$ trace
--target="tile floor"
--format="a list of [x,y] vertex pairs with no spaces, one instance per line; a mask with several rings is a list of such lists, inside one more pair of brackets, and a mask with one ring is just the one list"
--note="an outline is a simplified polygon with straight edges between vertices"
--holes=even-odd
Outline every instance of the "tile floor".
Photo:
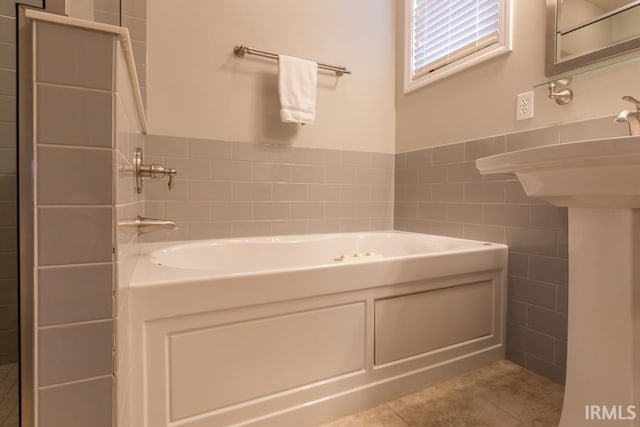
[[17,364],[7,364],[3,365],[0,365],[0,427],[19,427],[18,412],[18,371]]
[[320,427],[468,427],[557,427],[561,412],[564,387],[508,361],[504,360],[438,384],[360,413],[344,417],[329,423],[324,424]]

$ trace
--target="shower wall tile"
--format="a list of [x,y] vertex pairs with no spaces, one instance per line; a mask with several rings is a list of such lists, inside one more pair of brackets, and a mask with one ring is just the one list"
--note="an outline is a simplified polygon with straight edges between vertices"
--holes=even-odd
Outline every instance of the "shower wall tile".
[[145,139],[145,159],[178,169],[174,191],[168,191],[165,181],[145,180],[145,215],[162,217],[179,221],[181,230],[144,236],[147,241],[236,237],[391,229],[393,225],[394,155],[390,154],[319,149],[233,142],[193,138],[150,135]]
[[509,245],[509,265],[506,354],[509,359],[562,383],[566,367],[566,332],[568,297],[568,277],[567,210],[527,196],[517,178],[512,175],[482,176],[473,169],[476,159],[505,152],[544,145],[590,138],[623,136],[626,131],[625,126],[617,127],[608,116],[592,120],[457,143],[444,146],[397,154],[395,158],[395,200],[394,221],[395,229],[502,243]]
[[[120,42],[112,35],[38,23],[37,33],[36,77],[38,122],[36,150],[38,253],[38,351],[39,419],[43,426],[112,426],[120,413],[126,413],[127,363],[128,336],[125,332],[128,319],[128,289],[139,248],[136,235],[114,227],[119,221],[133,219],[142,213],[142,205],[131,172],[135,148],[143,145],[142,127]],[[15,224],[14,204],[0,202],[0,223]],[[142,28],[138,25],[136,37],[142,37]],[[114,359],[115,346],[121,357]]]
[[38,347],[39,351],[38,370],[39,385],[44,386],[113,374],[113,343],[114,325],[112,319],[105,321],[40,329],[38,335]]
[[39,402],[39,416],[42,427],[113,427],[113,413],[110,405],[95,404],[99,402],[111,402],[113,398],[113,380],[111,376],[104,377],[68,384],[40,389],[38,394]]
[[110,34],[46,23],[38,24],[36,72],[38,81],[43,82],[64,85],[107,90],[112,90],[113,78],[113,69],[114,37]]

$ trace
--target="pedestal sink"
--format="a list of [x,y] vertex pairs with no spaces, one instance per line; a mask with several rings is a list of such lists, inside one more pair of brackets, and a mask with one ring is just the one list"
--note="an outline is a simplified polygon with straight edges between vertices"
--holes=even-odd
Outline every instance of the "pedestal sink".
[[567,377],[560,427],[593,426],[640,426],[640,137],[623,137],[544,146],[477,159],[476,165],[482,174],[516,174],[528,196],[545,200],[557,206],[567,206],[569,213],[569,285]]

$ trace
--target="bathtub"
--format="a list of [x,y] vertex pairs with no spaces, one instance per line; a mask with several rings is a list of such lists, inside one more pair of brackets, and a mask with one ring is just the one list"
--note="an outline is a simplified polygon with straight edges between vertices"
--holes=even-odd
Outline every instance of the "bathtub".
[[129,292],[129,329],[132,423],[135,427],[206,427],[231,425],[290,426],[312,425],[372,406],[504,357],[507,250],[505,245],[404,232],[369,232],[143,244]]

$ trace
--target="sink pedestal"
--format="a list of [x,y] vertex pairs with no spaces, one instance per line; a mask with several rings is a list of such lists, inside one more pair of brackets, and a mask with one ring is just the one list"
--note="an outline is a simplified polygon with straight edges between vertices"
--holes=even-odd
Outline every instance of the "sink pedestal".
[[[640,426],[640,209],[569,208],[569,317],[566,390],[560,427],[571,427],[583,425],[606,426]],[[617,420],[605,420],[604,405],[608,411],[614,410]],[[627,411],[630,405],[635,405],[636,420],[631,420],[633,414]],[[588,408],[587,405],[599,405],[599,409]],[[593,415],[594,421],[586,420],[589,415]]]
[[567,372],[564,402],[560,427],[597,426],[611,426],[640,427],[640,136],[585,141],[551,145],[506,153],[477,160],[476,165],[482,174],[516,174],[527,195],[569,208],[569,294]]

